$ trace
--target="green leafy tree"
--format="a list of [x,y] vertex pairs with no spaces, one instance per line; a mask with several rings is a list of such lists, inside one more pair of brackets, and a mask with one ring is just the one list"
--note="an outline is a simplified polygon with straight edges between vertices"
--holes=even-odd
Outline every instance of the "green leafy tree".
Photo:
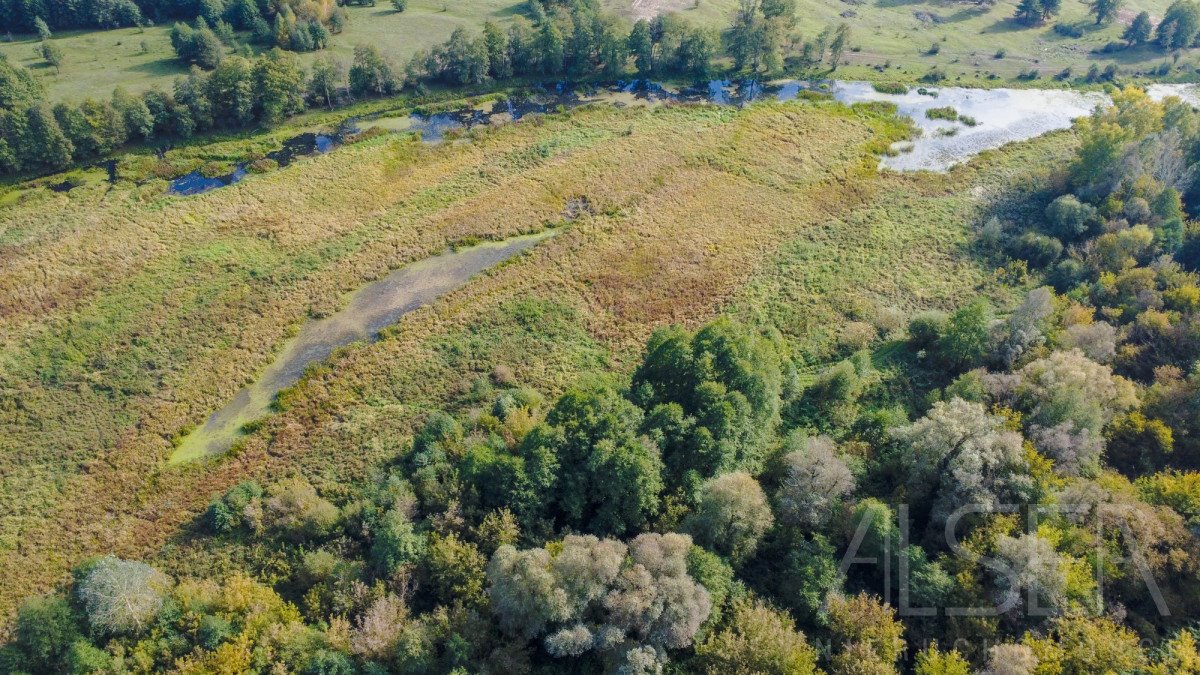
[[414,565],[421,560],[427,547],[426,537],[416,531],[410,518],[402,509],[394,508],[384,513],[375,526],[375,534],[371,549],[371,556],[380,572],[386,576],[405,566]]
[[832,40],[829,44],[830,62],[831,70],[836,70],[842,60],[846,48],[848,44],[850,33],[850,29],[848,25],[843,23],[839,25],[835,32]]
[[465,29],[460,27],[454,31],[446,45],[445,54],[445,78],[453,82],[464,85],[481,83],[487,79],[489,70],[488,51],[485,39],[470,39]]
[[61,68],[65,60],[65,52],[53,42],[45,41],[40,44],[39,50],[44,60],[51,66],[55,68],[56,72],[61,72]]
[[1142,10],[1134,19],[1130,25],[1126,28],[1122,34],[1122,39],[1126,40],[1131,46],[1139,46],[1148,43],[1152,36],[1153,25],[1148,12]]
[[303,110],[304,75],[296,56],[275,48],[255,62],[254,73],[255,86],[263,121],[273,125],[278,123],[287,117]]
[[49,40],[52,36],[51,30],[45,20],[41,16],[34,18],[34,28],[39,40],[44,41]]
[[231,56],[220,63],[207,80],[208,98],[213,103],[213,119],[218,123],[233,127],[245,126],[254,119],[255,105],[255,80],[251,63],[242,56]]
[[698,544],[727,556],[737,565],[752,555],[764,533],[770,529],[774,520],[764,492],[756,480],[746,472],[735,472],[719,476],[707,482],[701,490],[696,511],[687,521],[687,529],[695,538]]
[[1121,0],[1092,0],[1089,11],[1096,16],[1096,25],[1100,25],[1109,22],[1115,18],[1121,6]]
[[406,11],[408,4],[408,0],[392,0],[391,4],[396,12],[400,13]]
[[332,108],[338,93],[347,83],[348,75],[346,66],[343,62],[330,55],[315,59],[312,66],[307,87],[307,93],[309,98],[324,105],[328,108]]
[[678,327],[657,330],[649,339],[643,361],[633,375],[632,388],[635,398],[649,413],[646,428],[661,445],[670,486],[693,489],[704,480],[726,471],[742,469],[754,472],[760,467],[766,443],[779,423],[785,379],[785,357],[781,355],[782,347],[772,338],[755,333],[727,319],[721,319],[692,334]]
[[557,75],[562,73],[565,59],[565,41],[562,33],[553,22],[545,21],[539,27],[536,40],[535,47],[539,72],[544,75]]
[[761,13],[758,0],[740,0],[734,12],[731,26],[727,33],[727,52],[733,57],[735,69],[752,73],[759,73],[771,59],[767,53],[770,49],[768,21]]
[[961,372],[980,365],[990,351],[990,335],[989,331],[992,315],[989,305],[982,299],[977,299],[958,310],[949,317],[944,331],[938,340],[936,348],[938,360],[953,372]]
[[155,119],[142,97],[132,95],[119,86],[114,92],[112,98],[112,104],[122,119],[125,127],[125,135],[129,138],[145,140],[153,137],[155,126]]
[[529,433],[522,444],[521,453],[534,493],[541,496],[552,518],[569,526],[602,534],[619,534],[642,529],[659,509],[662,465],[657,448],[638,434],[643,417],[640,410],[609,386],[595,386],[588,388],[573,388],[562,395],[543,423]]
[[628,39],[628,49],[634,60],[638,73],[644,77],[650,75],[654,70],[654,45],[652,40],[649,22],[643,19],[634,24]]
[[75,147],[62,131],[49,105],[41,103],[28,108],[25,113],[24,135],[19,139],[25,164],[29,166],[56,169],[66,167],[71,161]]
[[81,636],[75,617],[67,601],[60,596],[30,598],[18,608],[14,629],[17,645],[36,669],[45,672],[61,671],[61,662],[72,642]]
[[44,91],[40,82],[27,69],[12,64],[6,59],[0,58],[0,109],[12,110],[30,105],[42,99],[44,95]]
[[1200,30],[1200,6],[1190,0],[1175,0],[1166,11],[1156,30],[1156,39],[1160,47],[1168,50],[1183,49],[1191,46]]
[[505,80],[513,77],[513,67],[508,36],[495,22],[486,21],[483,28],[484,42],[487,51],[488,73],[491,78],[498,80]]
[[713,67],[713,59],[720,53],[720,36],[714,29],[702,28],[695,28],[688,31],[681,41],[676,60],[676,68],[679,72],[699,79],[710,77]]
[[357,96],[369,95],[380,96],[391,94],[400,87],[393,67],[383,56],[377,47],[373,45],[357,45],[354,49],[353,59],[349,73],[349,80],[351,92]]

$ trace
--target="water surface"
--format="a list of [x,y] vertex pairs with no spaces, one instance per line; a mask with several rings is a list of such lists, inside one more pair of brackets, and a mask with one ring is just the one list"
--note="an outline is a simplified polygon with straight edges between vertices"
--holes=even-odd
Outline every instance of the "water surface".
[[[340,135],[334,136],[324,134],[304,133],[285,140],[281,149],[267,153],[266,158],[273,160],[281,167],[286,166],[298,157],[327,153],[336,148],[340,141]],[[212,190],[239,182],[248,175],[247,163],[238,164],[232,173],[213,177],[206,176],[198,170],[169,181],[168,193],[178,196],[187,196],[206,193]]]
[[527,249],[554,233],[548,231],[540,234],[517,237],[499,242],[492,242],[448,252],[407,265],[353,293],[347,306],[331,316],[306,322],[296,337],[286,343],[278,356],[257,381],[241,390],[227,405],[209,417],[204,425],[187,436],[169,459],[171,463],[179,463],[227,451],[242,433],[245,425],[269,414],[276,394],[299,381],[308,366],[326,360],[335,349],[354,342],[375,339],[380,331],[409,313],[466,284],[471,277]]
[[[1095,107],[1111,101],[1104,93],[1063,90],[1015,89],[980,89],[956,87],[932,87],[922,93],[914,89],[904,94],[885,94],[876,91],[868,82],[835,82],[830,90],[835,99],[848,104],[871,101],[881,101],[895,104],[900,115],[910,118],[922,132],[921,136],[899,146],[899,154],[881,159],[881,167],[901,171],[927,170],[944,171],[986,150],[999,148],[1007,143],[1031,139],[1051,131],[1069,128],[1075,119],[1090,114]],[[952,106],[959,115],[970,117],[974,125],[958,121],[929,119],[926,114],[929,109]]]
[[[605,104],[619,107],[659,105],[665,103],[699,103],[741,107],[760,100],[792,101],[808,90],[829,95],[843,103],[885,102],[895,104],[899,115],[910,118],[921,131],[921,136],[895,146],[896,155],[883,158],[879,166],[898,171],[944,171],[988,149],[996,149],[1010,142],[1027,140],[1053,130],[1069,128],[1075,119],[1110,101],[1104,93],[1063,90],[1021,89],[980,89],[960,87],[913,88],[903,95],[878,93],[870,83],[842,81],[816,82],[789,80],[770,82],[715,80],[704,84],[677,89],[649,80],[634,80],[601,87],[558,85],[524,96],[497,101],[493,104],[448,112],[387,116],[360,122],[362,128],[376,127],[392,131],[418,132],[426,143],[442,142],[449,132],[521,119],[528,115],[573,109],[582,105]],[[973,123],[927,119],[926,113],[930,108],[953,106],[960,115],[970,118]]]

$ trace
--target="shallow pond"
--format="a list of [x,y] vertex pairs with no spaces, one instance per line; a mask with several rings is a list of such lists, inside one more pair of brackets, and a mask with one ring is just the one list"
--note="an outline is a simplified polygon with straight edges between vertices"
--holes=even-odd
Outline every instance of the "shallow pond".
[[[904,94],[886,94],[875,91],[869,83],[853,82],[835,82],[829,90],[836,100],[849,104],[871,101],[880,101],[896,104],[899,114],[911,119],[922,132],[921,136],[896,148],[901,153],[881,159],[881,166],[898,171],[932,170],[943,171],[986,150],[998,148],[1010,142],[1027,140],[1051,131],[1069,128],[1075,119],[1090,114],[1095,107],[1111,101],[1102,93],[1064,90],[1012,89],[980,89],[953,87],[932,87],[924,95],[913,89]],[[959,121],[928,118],[927,111],[950,106],[959,117]]]
[[1160,101],[1169,96],[1175,96],[1194,107],[1200,107],[1200,85],[1192,84],[1152,84],[1146,88],[1147,93],[1153,100]]
[[306,322],[295,338],[288,341],[274,361],[256,382],[244,388],[224,407],[209,417],[204,425],[187,436],[169,459],[173,464],[227,451],[241,434],[244,426],[270,413],[273,400],[279,391],[296,383],[310,365],[327,359],[336,348],[358,341],[375,339],[380,331],[409,313],[464,285],[475,275],[527,249],[552,235],[553,230],[538,234],[518,237],[499,242],[492,242],[448,252],[407,265],[354,292],[345,308],[331,316]]

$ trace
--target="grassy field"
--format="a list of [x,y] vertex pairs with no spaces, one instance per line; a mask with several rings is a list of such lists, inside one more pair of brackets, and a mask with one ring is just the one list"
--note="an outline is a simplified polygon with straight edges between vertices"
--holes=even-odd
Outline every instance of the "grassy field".
[[[1007,81],[1032,68],[1047,78],[1068,67],[1081,76],[1093,61],[1102,67],[1114,62],[1127,74],[1149,70],[1170,57],[1155,49],[1144,48],[1105,55],[1090,53],[1116,39],[1137,13],[1146,10],[1157,22],[1171,0],[1132,0],[1124,4],[1118,20],[1107,26],[1095,26],[1087,5],[1077,0],[1064,1],[1061,16],[1038,27],[1028,27],[1012,19],[1017,1],[1001,0],[990,5],[945,0],[919,1],[891,0],[797,0],[798,31],[810,39],[828,25],[844,22],[852,27],[851,51],[846,54],[849,65],[838,72],[839,77],[850,79],[877,79],[914,80],[937,64],[955,81],[975,85],[989,82],[990,73]],[[601,0],[607,8],[632,19],[652,13],[655,8],[675,9],[696,22],[725,27],[738,0]],[[1053,32],[1054,23],[1079,24],[1085,32],[1082,38],[1067,38]],[[1193,71],[1197,63],[1195,54],[1185,54],[1177,74]],[[937,55],[928,53],[935,42],[940,47]],[[1001,49],[1005,57],[994,58]]]
[[[158,26],[101,31],[64,32],[52,38],[67,54],[61,73],[48,66],[35,51],[37,40],[33,35],[15,36],[13,42],[0,42],[0,54],[29,68],[45,82],[51,98],[77,100],[87,96],[107,97],[117,85],[132,91],[141,91],[156,85],[168,89],[176,78],[187,70],[176,58],[169,41],[170,24]],[[381,1],[375,7],[347,6],[350,23],[343,33],[335,37],[329,51],[348,62],[356,44],[375,44],[402,64],[417,51],[445,41],[460,25],[478,30],[487,19],[503,24],[521,11],[525,0],[472,0],[468,3],[445,0],[411,0],[405,13],[396,13],[389,2]],[[306,64],[317,54],[300,54]]]
[[[173,567],[198,555],[180,534],[213,494],[244,478],[302,471],[325,488],[365,473],[376,459],[397,450],[428,409],[471,405],[471,389],[501,364],[549,395],[581,374],[632,364],[652,327],[669,322],[696,324],[724,311],[779,325],[806,362],[815,365],[837,351],[837,326],[879,308],[946,307],[992,286],[990,274],[968,251],[978,210],[1033,173],[1061,162],[1074,137],[1062,133],[988,155],[945,176],[876,175],[874,154],[905,129],[884,113],[823,102],[729,108],[674,106],[650,110],[595,108],[472,133],[464,140],[431,148],[392,135],[355,145],[195,198],[167,198],[160,183],[141,186],[91,184],[64,194],[34,189],[0,209],[0,563],[0,611],[9,612],[18,598],[59,581],[82,555],[102,551],[161,556]],[[174,441],[256,377],[305,317],[329,313],[344,301],[346,293],[396,267],[472,237],[501,238],[559,223],[567,201],[586,196],[593,213],[565,226],[560,235],[405,319],[382,342],[345,349],[281,398],[284,408],[230,456],[206,463],[167,467]]]
[[[1057,22],[1081,25],[1086,33],[1080,38],[1068,38],[1053,32],[1053,22],[1031,28],[1012,21],[1016,0],[1001,0],[990,7],[953,1],[903,2],[896,0],[798,0],[799,32],[809,39],[828,25],[846,21],[854,28],[848,62],[837,74],[842,78],[914,81],[935,65],[943,68],[954,82],[987,86],[1010,81],[1033,68],[1047,79],[1069,67],[1079,77],[1092,64],[1116,63],[1127,76],[1150,70],[1170,58],[1150,47],[1104,55],[1091,53],[1118,36],[1137,11],[1145,10],[1158,19],[1170,0],[1132,0],[1124,5],[1120,19],[1107,26],[1094,26],[1083,2],[1068,0]],[[33,52],[37,44],[32,36],[18,36],[11,42],[0,42],[0,53],[30,68],[45,81],[53,99],[77,99],[87,96],[106,96],[118,85],[137,92],[155,85],[169,87],[173,79],[185,71],[168,44],[169,25],[141,29],[64,33],[54,38],[66,53],[66,63],[58,73]],[[504,23],[523,12],[524,0],[413,0],[405,13],[396,13],[386,1],[374,7],[347,7],[351,20],[346,32],[335,37],[330,51],[349,61],[355,43],[375,44],[402,63],[417,51],[443,41],[460,25],[477,30],[486,19]],[[696,22],[725,27],[737,0],[602,0],[606,8],[632,19],[674,9]],[[1185,78],[1200,62],[1194,54],[1184,53],[1172,75]],[[936,42],[940,52],[927,54]],[[315,55],[303,54],[302,59],[309,62]]]

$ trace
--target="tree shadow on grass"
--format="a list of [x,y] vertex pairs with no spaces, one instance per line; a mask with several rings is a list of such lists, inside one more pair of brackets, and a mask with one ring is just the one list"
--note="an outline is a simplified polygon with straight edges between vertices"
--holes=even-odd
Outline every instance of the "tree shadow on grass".
[[1044,27],[1044,24],[1032,25],[1024,23],[1013,17],[1007,17],[994,22],[989,26],[981,30],[981,34],[988,34],[1007,33],[1028,30],[1037,30]]
[[172,75],[186,75],[188,71],[188,66],[178,59],[168,58],[163,58],[150,61],[140,62],[126,67],[124,71],[130,73],[135,73],[143,75],[155,75],[159,76]]

